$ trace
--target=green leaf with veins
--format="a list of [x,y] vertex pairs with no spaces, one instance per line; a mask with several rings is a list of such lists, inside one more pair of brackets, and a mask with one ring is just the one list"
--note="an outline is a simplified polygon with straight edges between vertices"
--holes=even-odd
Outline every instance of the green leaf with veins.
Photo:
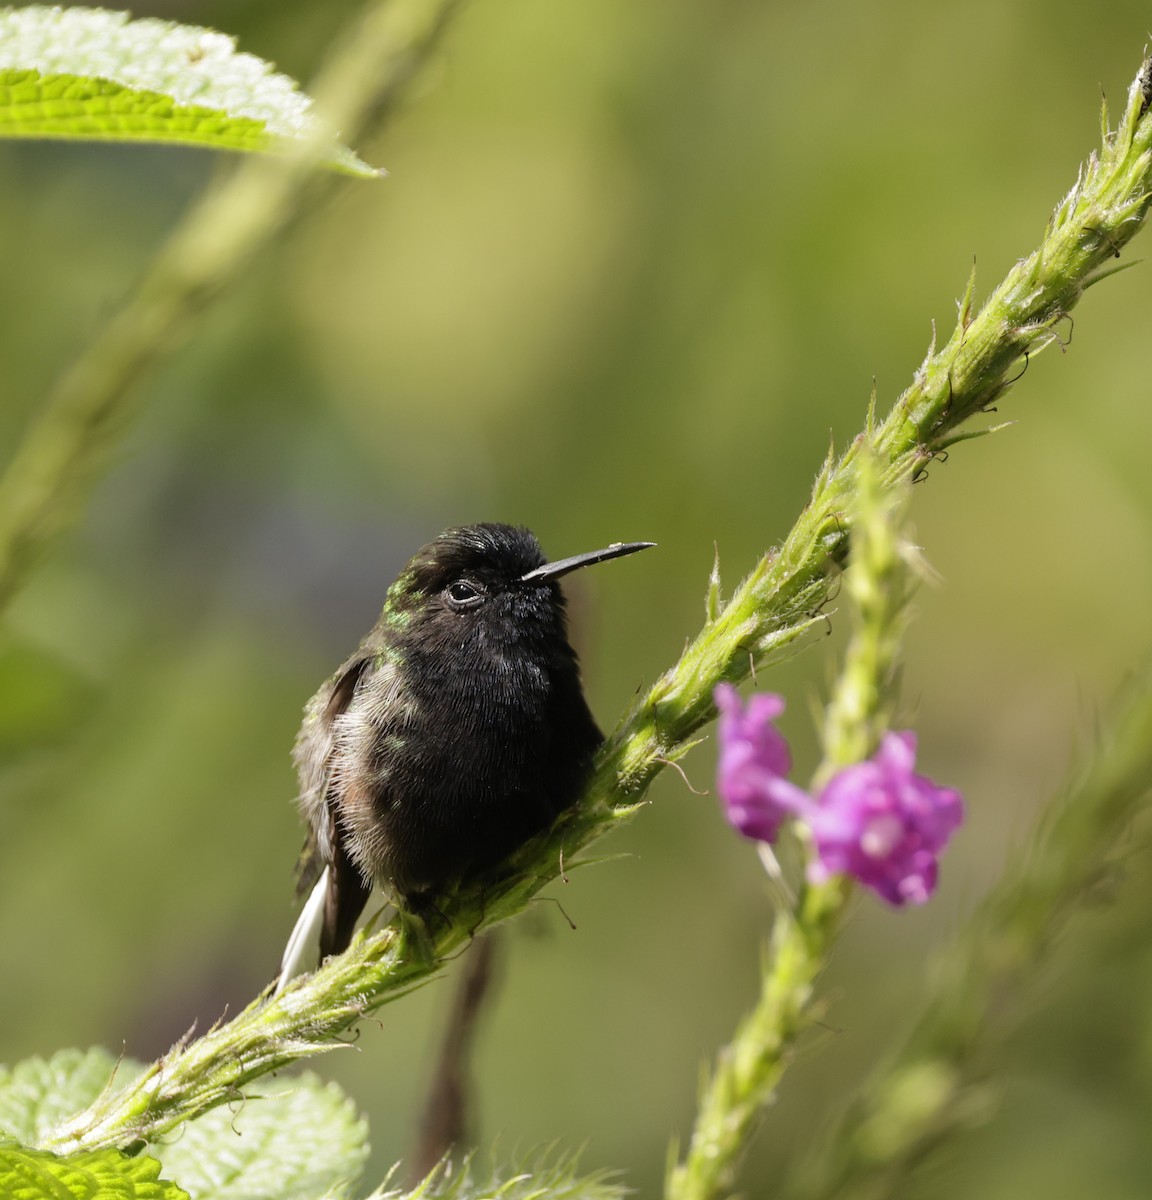
[[111,1081],[124,1084],[139,1074],[140,1068],[136,1063],[121,1063],[107,1051],[97,1048],[86,1051],[71,1049],[58,1052],[49,1059],[33,1058],[25,1060],[10,1068],[0,1064],[0,1134],[31,1145],[39,1145],[61,1121],[93,1102]]
[[[208,29],[155,19],[130,20],[127,13],[81,8],[32,7],[0,9],[0,137],[179,143],[226,150],[270,151],[312,135],[317,127],[310,100],[291,80],[254,55],[237,52],[233,38]],[[372,177],[379,174],[345,147],[333,141],[327,165],[357,176]]]
[[131,1176],[120,1192],[109,1182],[107,1199],[136,1197],[160,1200],[184,1195],[177,1190],[142,1190],[161,1168],[200,1200],[244,1200],[273,1196],[280,1200],[306,1200],[345,1195],[362,1170],[368,1151],[366,1126],[352,1104],[334,1084],[325,1084],[309,1073],[266,1080],[232,1103],[181,1125],[170,1141],[153,1143],[146,1148],[152,1159],[128,1159],[115,1150],[58,1157],[3,1142],[5,1135],[32,1146],[43,1144],[62,1121],[94,1101],[108,1086],[121,1087],[141,1075],[142,1065],[97,1048],[86,1051],[64,1049],[46,1060],[34,1058],[0,1070],[0,1198],[78,1195],[105,1197],[100,1192],[35,1190],[52,1179],[63,1179],[66,1188],[111,1172],[112,1178],[119,1162],[153,1162],[153,1176]]
[[146,1156],[130,1157],[116,1150],[84,1152],[64,1158],[45,1151],[34,1150],[0,1139],[0,1195],[10,1200],[190,1200],[188,1193],[174,1183],[160,1178],[161,1164],[154,1159]]

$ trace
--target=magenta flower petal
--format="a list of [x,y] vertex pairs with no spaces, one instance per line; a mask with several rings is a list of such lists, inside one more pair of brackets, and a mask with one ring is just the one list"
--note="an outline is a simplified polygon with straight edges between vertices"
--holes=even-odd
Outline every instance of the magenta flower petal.
[[915,773],[916,737],[909,731],[886,734],[873,757],[834,774],[817,800],[785,778],[792,766],[788,743],[773,724],[785,708],[783,697],[773,694],[753,695],[745,706],[734,687],[720,684],[713,695],[720,713],[718,783],[726,817],[743,836],[767,842],[774,842],[784,821],[791,817],[803,821],[811,831],[816,851],[807,873],[814,884],[836,875],[850,875],[894,906],[926,903],[936,888],[939,856],[964,817],[961,795]]
[[718,767],[718,787],[727,819],[743,836],[767,842],[775,841],[782,821],[788,816],[803,812],[813,804],[808,794],[785,778],[791,767],[791,756],[787,741],[772,724],[785,708],[784,698],[775,694],[758,694],[751,697],[745,708],[734,686],[722,684],[715,689],[714,698],[720,713],[718,732],[720,755]]
[[887,733],[873,758],[841,770],[829,781],[807,819],[814,835],[818,857],[809,868],[809,877],[816,882],[835,874],[849,874],[894,905],[925,903],[937,886],[937,858],[963,818],[963,802],[958,792],[937,786],[932,780],[914,773],[916,740],[912,732]]

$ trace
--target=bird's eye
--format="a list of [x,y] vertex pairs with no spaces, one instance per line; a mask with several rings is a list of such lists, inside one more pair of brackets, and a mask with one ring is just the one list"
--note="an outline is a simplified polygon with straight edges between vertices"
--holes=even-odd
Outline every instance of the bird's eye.
[[466,580],[457,580],[448,585],[445,590],[445,594],[450,606],[458,610],[473,608],[482,602],[485,595],[478,585]]

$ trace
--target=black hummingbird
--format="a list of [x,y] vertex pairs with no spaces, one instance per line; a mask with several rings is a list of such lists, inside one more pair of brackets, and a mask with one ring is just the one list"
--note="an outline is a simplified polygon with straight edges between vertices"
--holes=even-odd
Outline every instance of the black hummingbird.
[[284,979],[290,974],[289,959],[299,960],[305,926],[319,922],[321,959],[345,949],[374,884],[380,884],[401,907],[421,908],[439,891],[491,868],[578,799],[589,777],[593,755],[604,740],[583,696],[576,655],[569,643],[560,577],[575,569],[651,547],[649,542],[621,543],[549,564],[532,532],[522,527],[485,523],[449,529],[416,553],[388,590],[381,616],[362,644],[308,703],[293,754],[300,785],[299,808],[310,828],[303,858],[302,888],[320,877],[285,954]]

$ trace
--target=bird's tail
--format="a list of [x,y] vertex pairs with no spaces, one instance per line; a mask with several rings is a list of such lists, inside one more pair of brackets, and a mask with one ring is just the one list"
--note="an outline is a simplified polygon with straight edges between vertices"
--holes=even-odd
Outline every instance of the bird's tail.
[[325,868],[313,887],[292,931],[284,951],[275,993],[279,994],[291,979],[305,971],[305,963],[313,966],[319,959],[320,932],[324,917],[325,903],[328,886],[329,868]]

